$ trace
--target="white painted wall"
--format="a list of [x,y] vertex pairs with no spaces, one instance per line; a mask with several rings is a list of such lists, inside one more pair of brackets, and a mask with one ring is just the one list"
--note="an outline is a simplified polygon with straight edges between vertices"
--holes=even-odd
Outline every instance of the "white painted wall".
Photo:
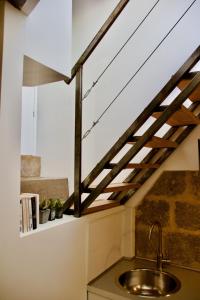
[[[99,160],[110,148],[119,137],[137,117],[163,86],[192,53],[199,44],[200,37],[197,29],[200,25],[199,15],[200,11],[200,4],[198,0],[175,29],[156,52],[130,85],[103,118],[83,143],[83,178],[94,167]],[[177,0],[173,1],[161,1],[131,41],[86,100],[83,105],[83,133],[87,130],[98,117],[141,64],[167,33],[181,16],[186,9],[193,2],[190,0]],[[39,88],[38,96],[40,116],[38,131],[38,154],[43,156],[43,174],[50,177],[55,171],[57,175],[69,177],[70,191],[73,192],[73,148],[72,150],[74,107],[74,87],[68,87],[64,84],[60,83]],[[156,1],[154,0],[149,1],[141,0],[130,2],[122,14],[84,67],[84,91],[91,86],[106,65],[124,42],[138,25]],[[116,4],[118,0],[88,1],[73,0],[73,61],[75,62]],[[60,116],[52,123],[52,115]],[[54,133],[55,122],[60,129]]]
[[56,1],[52,0],[41,0],[26,20],[26,43],[25,54],[30,57],[43,64],[65,75],[70,75],[71,71],[71,48],[72,12],[72,0],[60,0]]
[[72,49],[72,56],[73,64],[75,64],[78,59],[89,44],[100,28],[118,3],[118,0],[100,0],[102,1],[94,0],[83,0],[85,1],[77,0],[73,0],[73,28],[72,26],[73,31],[72,40],[73,38]]
[[38,88],[38,106],[37,139],[37,155],[42,156],[42,161],[41,176],[53,176],[73,178],[74,161],[73,160],[73,146],[74,142],[73,138],[74,134],[74,94],[72,88],[74,88],[74,82],[70,88],[63,82],[49,84]]

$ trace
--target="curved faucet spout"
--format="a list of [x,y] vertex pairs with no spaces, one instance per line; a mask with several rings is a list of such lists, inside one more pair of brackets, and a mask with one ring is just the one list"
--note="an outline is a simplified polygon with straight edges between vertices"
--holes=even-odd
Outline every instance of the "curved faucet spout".
[[149,240],[151,239],[152,233],[155,227],[156,226],[157,226],[159,234],[158,237],[158,241],[157,258],[157,267],[160,269],[162,269],[162,262],[163,258],[162,243],[162,227],[160,223],[160,222],[157,221],[153,223],[150,228],[149,233]]

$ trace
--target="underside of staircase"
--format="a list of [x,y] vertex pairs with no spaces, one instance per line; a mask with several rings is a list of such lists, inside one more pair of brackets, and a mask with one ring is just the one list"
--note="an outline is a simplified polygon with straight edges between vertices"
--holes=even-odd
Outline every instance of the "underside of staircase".
[[[106,209],[124,204],[133,195],[160,166],[173,152],[200,122],[200,72],[193,72],[192,69],[197,64],[200,59],[200,46],[195,51],[173,76],[156,96],[107,153],[84,180],[81,182],[79,190],[74,192],[65,203],[65,214],[73,214],[77,217],[86,214]],[[149,148],[151,149],[140,162],[134,163],[134,157],[144,148]],[[154,122],[145,131],[142,135],[137,135],[138,130],[153,116]],[[162,104],[166,99],[178,86],[180,93],[167,105]],[[130,170],[129,175],[120,183],[115,182],[115,178],[124,170]],[[164,124],[168,124],[170,129],[161,137],[156,135]],[[124,155],[116,162],[114,159],[118,153],[128,145],[128,149]],[[106,169],[108,174],[104,176],[98,184],[93,184],[97,177]],[[107,199],[101,199],[101,194],[110,193]],[[191,103],[187,106],[185,102],[189,99]],[[84,193],[85,197],[81,197]],[[77,180],[80,180],[80,175]]]

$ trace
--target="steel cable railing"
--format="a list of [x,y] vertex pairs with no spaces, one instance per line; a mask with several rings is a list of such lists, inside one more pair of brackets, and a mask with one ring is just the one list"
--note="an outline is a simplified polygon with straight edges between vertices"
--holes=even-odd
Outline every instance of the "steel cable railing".
[[191,8],[197,0],[194,0],[184,12],[181,16],[162,39],[154,49],[148,56],[145,60],[140,66],[134,73],[131,77],[123,87],[117,94],[114,98],[105,109],[99,116],[95,122],[94,120],[90,128],[83,134],[82,139],[83,140],[89,135],[94,128],[99,122],[106,113],[123,92],[128,86],[140,71],[153,55],[166,39],[170,34],[183,18]]
[[160,1],[161,0],[158,0],[152,7],[145,16],[132,33],[125,42],[120,48],[104,69],[93,83],[89,89],[88,89],[84,95],[82,100],[85,100],[89,95],[93,89],[99,81],[101,78],[110,67],[112,64],[116,59],[125,47],[136,33],[138,30],[146,20],[151,13]]

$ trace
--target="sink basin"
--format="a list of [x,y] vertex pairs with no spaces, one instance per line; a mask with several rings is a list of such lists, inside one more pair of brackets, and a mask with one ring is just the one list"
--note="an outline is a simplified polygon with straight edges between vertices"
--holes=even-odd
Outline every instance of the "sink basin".
[[169,273],[151,269],[134,269],[136,270],[131,270],[124,273],[120,275],[118,279],[119,283],[128,293],[140,296],[147,297],[153,297],[168,296],[173,293],[177,292],[181,286],[180,281],[176,277]]

